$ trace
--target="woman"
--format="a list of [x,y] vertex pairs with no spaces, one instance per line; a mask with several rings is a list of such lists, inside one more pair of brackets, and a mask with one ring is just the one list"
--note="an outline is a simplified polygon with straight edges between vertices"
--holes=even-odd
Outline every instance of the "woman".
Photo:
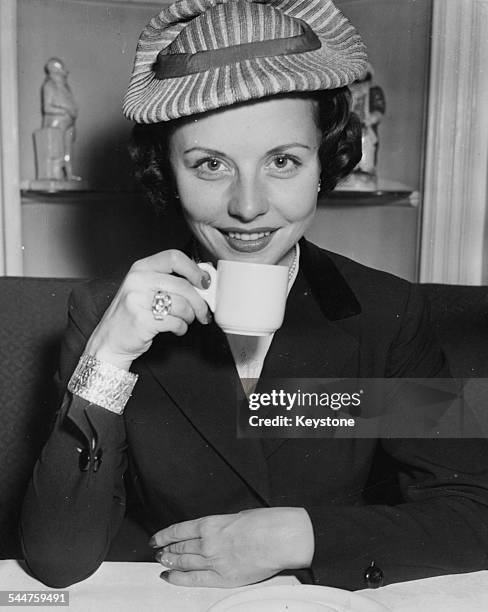
[[[301,239],[313,218],[319,189],[329,190],[357,164],[359,130],[349,111],[346,87],[364,72],[367,58],[358,35],[329,0],[278,0],[271,2],[185,0],[162,11],[143,31],[124,108],[127,116],[137,122],[132,150],[143,182],[156,204],[180,205],[195,240],[186,251],[163,251],[134,264],[121,284],[93,283],[73,296],[59,373],[62,402],[53,431],[39,460],[25,500],[21,528],[26,559],[35,576],[57,588],[84,579],[99,566],[123,519],[126,496],[149,535],[157,560],[171,570],[162,576],[175,585],[235,586],[257,582],[282,571],[305,569],[309,581],[353,589],[425,576],[486,568],[488,544],[488,447],[484,441],[400,439],[305,439],[271,440],[236,439],[235,406],[239,377],[284,378],[445,377],[444,359],[432,337],[424,305],[408,283],[320,249]],[[284,325],[267,341],[226,335],[212,323],[208,308],[196,289],[208,286],[209,279],[196,262],[221,258],[289,266],[289,293]],[[377,473],[387,460],[395,469],[399,504],[371,503],[381,481]]]

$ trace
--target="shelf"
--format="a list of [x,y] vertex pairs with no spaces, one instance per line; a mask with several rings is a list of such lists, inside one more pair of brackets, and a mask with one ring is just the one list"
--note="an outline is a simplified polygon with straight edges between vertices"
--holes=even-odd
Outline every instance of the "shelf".
[[[419,200],[419,191],[388,191],[384,190],[370,191],[355,191],[337,190],[325,195],[319,196],[318,204],[319,208],[328,207],[342,207],[346,208],[357,207],[417,207]],[[104,202],[112,204],[117,201],[130,202],[141,200],[143,196],[141,192],[135,192],[125,191],[121,192],[105,191],[62,191],[52,192],[28,190],[21,190],[22,204],[66,204],[70,205],[83,204],[89,205],[93,204],[100,205]]]
[[419,202],[420,196],[419,191],[386,191],[382,190],[372,191],[354,191],[338,190],[319,197],[318,203],[319,207],[365,207],[382,206],[405,207],[417,207]]
[[106,201],[112,203],[117,200],[134,200],[142,197],[141,192],[125,191],[99,191],[77,190],[62,190],[53,192],[36,190],[21,190],[21,194],[22,204],[77,204],[81,203],[86,204],[97,204],[102,201]]

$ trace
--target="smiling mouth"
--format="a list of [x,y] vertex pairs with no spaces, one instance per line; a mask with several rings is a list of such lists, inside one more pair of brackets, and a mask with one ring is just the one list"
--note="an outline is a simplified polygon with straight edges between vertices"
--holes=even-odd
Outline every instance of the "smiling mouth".
[[275,234],[276,230],[268,229],[267,230],[252,232],[241,232],[220,230],[227,242],[231,247],[233,249],[240,252],[254,252],[259,251],[267,246]]
[[272,231],[267,231],[265,232],[246,233],[230,232],[226,233],[229,238],[247,241],[257,240],[270,235]]

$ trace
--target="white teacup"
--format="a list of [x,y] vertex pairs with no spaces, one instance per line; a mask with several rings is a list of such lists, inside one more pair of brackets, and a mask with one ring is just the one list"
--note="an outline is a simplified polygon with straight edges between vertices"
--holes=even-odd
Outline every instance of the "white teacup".
[[208,272],[211,278],[211,285],[207,290],[197,289],[198,293],[203,297],[214,314],[215,321],[224,332],[232,334],[256,336],[265,336],[274,333],[282,324],[284,316],[287,295],[288,277],[288,267],[280,265],[271,265],[222,260],[218,260],[217,270],[209,263],[198,263],[199,267]]

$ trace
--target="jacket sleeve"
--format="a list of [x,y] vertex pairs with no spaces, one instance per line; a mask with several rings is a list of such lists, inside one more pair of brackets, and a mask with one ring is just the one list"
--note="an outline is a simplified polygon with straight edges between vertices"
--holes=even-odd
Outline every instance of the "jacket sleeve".
[[[367,587],[364,573],[373,561],[380,571],[380,580],[386,584],[438,575],[488,569],[488,441],[483,438],[463,438],[386,438],[379,441],[382,457],[395,466],[397,487],[400,493],[400,503],[347,506],[330,506],[307,508],[314,528],[316,546],[312,569],[316,583],[354,590]],[[427,307],[414,293],[407,301],[398,334],[390,345],[387,375],[393,377],[421,378],[447,377],[443,354],[431,332]],[[471,419],[466,412],[465,419]]]
[[65,587],[84,579],[94,572],[104,560],[112,538],[116,534],[125,513],[125,495],[123,477],[126,465],[125,452],[125,429],[122,417],[70,394],[65,388],[91,333],[98,321],[98,315],[87,288],[75,292],[70,298],[68,327],[62,344],[60,366],[56,381],[59,392],[60,406],[49,438],[36,464],[24,501],[20,525],[22,546],[26,561],[34,576],[49,586],[57,588]]

